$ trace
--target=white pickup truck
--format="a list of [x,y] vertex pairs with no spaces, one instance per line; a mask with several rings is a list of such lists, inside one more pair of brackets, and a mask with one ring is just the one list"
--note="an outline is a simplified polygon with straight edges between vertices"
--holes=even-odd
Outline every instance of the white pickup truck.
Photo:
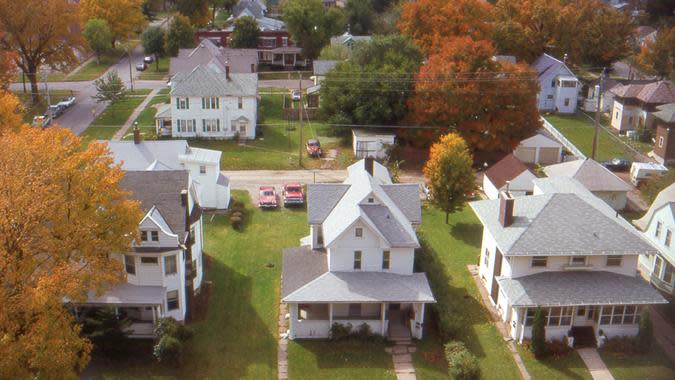
[[57,105],[66,108],[68,108],[75,104],[75,97],[73,96],[69,96],[71,97],[66,97],[61,99]]

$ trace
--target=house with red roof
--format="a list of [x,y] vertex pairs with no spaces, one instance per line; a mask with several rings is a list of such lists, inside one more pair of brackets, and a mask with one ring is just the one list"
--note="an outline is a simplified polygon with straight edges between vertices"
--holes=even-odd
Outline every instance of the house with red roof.
[[507,191],[514,196],[518,196],[531,195],[533,191],[533,180],[537,178],[515,155],[509,154],[486,171],[483,180],[483,189],[486,195],[490,199],[498,199],[500,191]]

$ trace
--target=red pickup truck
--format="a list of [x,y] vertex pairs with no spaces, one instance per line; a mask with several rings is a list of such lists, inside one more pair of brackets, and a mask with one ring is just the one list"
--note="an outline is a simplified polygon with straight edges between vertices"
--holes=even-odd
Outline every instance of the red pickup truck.
[[299,205],[304,205],[304,197],[303,188],[300,183],[288,183],[283,186],[283,199],[285,207]]

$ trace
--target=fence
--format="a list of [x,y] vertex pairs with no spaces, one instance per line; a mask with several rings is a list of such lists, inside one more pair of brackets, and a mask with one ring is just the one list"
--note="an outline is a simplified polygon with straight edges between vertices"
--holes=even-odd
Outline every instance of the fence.
[[550,123],[542,117],[540,117],[544,128],[548,132],[562,144],[568,150],[575,156],[581,159],[586,159],[587,157],[572,143],[560,132]]

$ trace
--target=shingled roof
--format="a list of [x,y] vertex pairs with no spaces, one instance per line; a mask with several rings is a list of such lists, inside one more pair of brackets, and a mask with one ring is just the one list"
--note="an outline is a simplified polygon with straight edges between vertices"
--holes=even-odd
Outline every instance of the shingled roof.
[[562,176],[576,179],[589,190],[593,192],[609,191],[624,192],[630,191],[632,187],[602,165],[591,159],[588,158],[584,160],[576,160],[548,166],[544,168],[545,174],[550,177]]
[[662,104],[675,102],[675,85],[670,81],[664,80],[654,82],[645,84],[630,84],[617,86],[609,90],[617,96],[623,98],[635,98],[645,103],[654,104]]
[[511,181],[525,171],[529,172],[529,169],[517,158],[513,154],[509,154],[486,171],[485,174],[495,187],[495,188],[500,189],[505,185],[507,181]]
[[199,65],[189,72],[180,72],[174,75],[171,81],[171,96],[194,96],[198,97],[211,96],[255,96],[257,92],[257,74],[230,73],[230,79],[215,65],[209,65],[207,66]]

